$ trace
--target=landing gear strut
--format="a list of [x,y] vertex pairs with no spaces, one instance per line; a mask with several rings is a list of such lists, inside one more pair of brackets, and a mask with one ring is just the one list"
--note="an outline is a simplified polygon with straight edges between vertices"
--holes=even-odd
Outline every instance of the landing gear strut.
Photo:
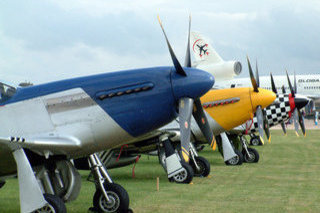
[[46,164],[35,167],[36,176],[44,193],[57,195],[59,197],[65,202],[73,201],[78,197],[81,187],[81,176],[70,161],[66,160],[47,160]]
[[199,177],[206,177],[209,175],[210,171],[210,164],[207,159],[203,158],[205,157],[198,156],[198,154],[193,144],[191,142],[190,144],[190,151],[191,157],[190,164],[194,172],[194,176]]
[[[23,148],[13,146],[13,155],[17,164],[18,178],[19,183],[20,199],[20,208],[21,212],[31,212],[52,213],[50,212],[59,213],[66,213],[66,208],[64,203],[62,199],[57,195],[47,194],[43,194],[44,189],[40,179],[35,176],[35,172],[32,167],[26,154],[25,153]],[[49,174],[46,175],[49,177]],[[47,161],[44,162],[47,163]]]
[[225,164],[231,166],[242,165],[243,161],[244,161],[243,156],[243,155],[239,150],[235,149],[234,150],[234,151],[237,156],[236,156],[225,162]]
[[249,163],[257,163],[259,160],[259,154],[257,150],[252,148],[249,148],[247,145],[247,141],[245,137],[244,136],[240,136],[240,139],[242,143],[242,147],[243,147],[242,151],[244,158],[244,162]]
[[[238,142],[238,138],[233,136],[234,135],[227,135],[228,138],[233,150],[236,155],[230,159],[225,161],[225,164],[229,166],[235,166],[242,165],[243,161],[243,156],[241,152],[237,149]],[[220,135],[218,136],[216,136],[217,146],[218,144],[218,149],[221,155],[224,157],[224,155],[222,136]]]
[[89,166],[94,177],[96,187],[96,191],[94,195],[93,200],[94,210],[98,212],[129,212],[129,198],[128,194],[125,189],[121,186],[113,182],[107,171],[101,162],[97,154],[93,154],[88,157]]
[[167,172],[169,181],[173,181],[177,183],[189,183],[192,181],[194,174],[192,167],[189,164],[182,161],[181,160],[179,156],[175,151],[172,145],[170,140],[166,137],[160,144],[158,154],[159,152],[159,160],[161,164],[165,170]]

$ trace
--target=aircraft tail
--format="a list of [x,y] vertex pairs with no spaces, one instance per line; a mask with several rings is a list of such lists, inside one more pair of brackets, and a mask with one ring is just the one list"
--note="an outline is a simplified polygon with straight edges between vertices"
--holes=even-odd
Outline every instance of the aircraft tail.
[[211,64],[220,63],[224,61],[219,55],[208,42],[200,33],[196,32],[191,32],[190,41],[191,46],[192,44],[192,50],[197,64],[200,63],[207,63]]

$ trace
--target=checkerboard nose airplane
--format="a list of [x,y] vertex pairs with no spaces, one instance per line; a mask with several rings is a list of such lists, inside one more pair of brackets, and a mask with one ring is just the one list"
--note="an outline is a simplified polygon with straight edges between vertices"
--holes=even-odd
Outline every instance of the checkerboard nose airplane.
[[201,128],[208,129],[208,122],[201,122],[206,119],[203,109],[198,104],[201,96],[211,89],[214,83],[214,79],[212,75],[202,70],[191,68],[190,53],[186,58],[185,67],[181,66],[172,49],[159,19],[174,66],[170,67],[156,67],[115,72],[70,79],[22,88],[16,88],[5,85],[9,89],[1,91],[0,115],[2,124],[0,130],[0,181],[2,186],[7,178],[18,175],[21,212],[67,212],[63,202],[74,200],[79,194],[81,182],[81,177],[69,159],[84,156],[88,156],[90,167],[94,172],[96,191],[93,204],[102,212],[126,212],[129,207],[129,198],[127,192],[119,185],[113,182],[95,152],[134,142],[138,136],[142,136],[170,122],[178,116],[180,121],[180,130],[182,138],[182,149],[186,149],[183,160],[188,161],[189,153],[190,120],[193,108],[198,109],[193,113]]
[[[281,94],[278,93],[272,74],[270,74],[271,84],[272,91],[277,95],[275,102],[263,110],[264,122],[263,128],[270,143],[271,136],[268,128],[280,124],[281,124],[284,133],[286,134],[286,128],[284,122],[293,116],[295,131],[296,135],[299,136],[298,131],[300,125],[301,130],[304,136],[306,136],[306,131],[304,123],[304,120],[302,116],[301,109],[309,103],[310,99],[302,95],[296,94],[296,86],[292,88],[292,85],[287,72],[287,79],[290,90],[290,94],[287,94],[284,88]],[[259,131],[256,113],[252,120],[248,121],[244,124],[230,131],[231,134],[248,134],[251,136],[250,143],[254,145],[260,145],[264,143],[262,138],[257,136],[253,134]],[[259,133],[259,134],[263,136],[262,128]],[[296,85],[296,82],[293,84]]]

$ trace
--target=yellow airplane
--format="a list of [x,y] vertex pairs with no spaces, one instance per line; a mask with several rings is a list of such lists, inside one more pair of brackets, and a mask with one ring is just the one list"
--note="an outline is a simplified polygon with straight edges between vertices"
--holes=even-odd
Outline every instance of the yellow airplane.
[[270,105],[276,98],[275,94],[271,91],[264,89],[259,88],[259,92],[255,92],[253,88],[231,88],[228,89],[211,90],[200,99],[205,110],[211,117],[211,118],[215,120],[219,127],[213,127],[212,129],[215,133],[215,130],[221,127],[224,131],[228,131],[238,125],[242,124],[246,121],[252,118],[254,113],[259,107],[264,108]]

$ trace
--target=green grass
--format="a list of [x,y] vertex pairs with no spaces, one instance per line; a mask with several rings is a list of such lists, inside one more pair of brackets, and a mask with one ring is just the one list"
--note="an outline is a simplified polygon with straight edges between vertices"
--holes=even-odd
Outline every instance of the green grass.
[[[130,207],[136,212],[264,212],[320,212],[320,131],[307,131],[307,138],[301,137],[297,138],[293,132],[289,131],[288,136],[283,136],[281,131],[276,130],[272,132],[272,142],[262,147],[257,147],[260,155],[260,161],[256,164],[245,164],[235,167],[226,166],[218,152],[214,152],[207,149],[199,154],[205,157],[211,162],[211,178],[194,178],[193,183],[186,185],[169,183],[165,174],[156,157],[143,156],[135,167],[136,177],[132,179],[132,166],[111,170],[110,173],[114,181],[120,184],[128,191],[130,198]],[[0,191],[0,212],[19,212],[18,183],[16,179],[11,179]],[[92,204],[92,197],[94,193],[94,187],[92,183],[85,181],[88,172],[81,172],[83,179],[82,189],[79,198],[75,201],[67,204],[68,212],[86,212]],[[160,191],[156,192],[156,177],[160,177]]]

